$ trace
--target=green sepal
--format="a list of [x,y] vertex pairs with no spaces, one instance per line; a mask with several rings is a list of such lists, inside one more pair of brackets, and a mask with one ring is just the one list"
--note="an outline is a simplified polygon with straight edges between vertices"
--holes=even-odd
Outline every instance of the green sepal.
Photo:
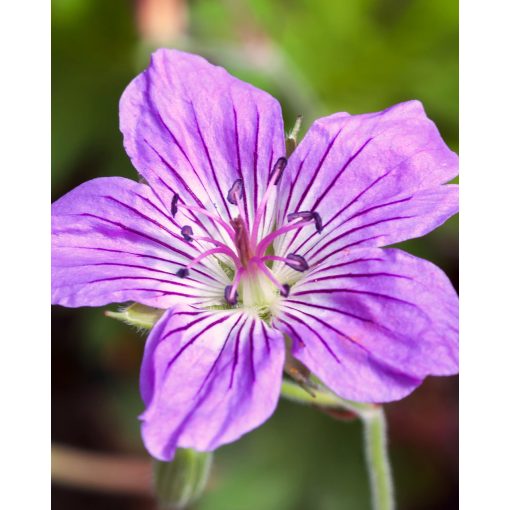
[[139,329],[150,330],[163,314],[165,310],[150,307],[137,303],[122,308],[117,312],[107,310],[105,313],[106,316],[123,322],[130,325],[134,326]]
[[155,460],[153,464],[154,488],[159,507],[163,510],[176,510],[183,509],[194,503],[202,495],[208,480],[213,456],[212,452],[199,452],[192,449],[177,449],[173,462],[164,462]]
[[302,115],[298,116],[294,125],[290,133],[286,137],[286,153],[287,159],[293,153],[298,144],[298,134],[300,130],[302,123]]

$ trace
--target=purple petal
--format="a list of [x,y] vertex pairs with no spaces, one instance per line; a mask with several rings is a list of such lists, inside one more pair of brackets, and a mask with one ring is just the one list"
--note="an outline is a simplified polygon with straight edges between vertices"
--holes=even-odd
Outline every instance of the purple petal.
[[[433,122],[427,118],[422,106],[418,101],[410,101],[377,113],[351,116],[345,113],[336,114],[316,121],[289,160],[288,167],[282,178],[280,208],[277,215],[281,224],[287,214],[297,210],[311,210],[319,213],[323,221],[323,235],[309,229],[291,233],[281,239],[276,248],[278,253],[316,251],[328,243],[329,251],[355,243],[359,246],[383,246],[426,234],[458,211],[457,188],[440,186],[458,175],[458,158],[445,144]],[[340,235],[339,241],[331,241]]]
[[357,401],[382,402],[400,399],[417,387],[427,375],[451,375],[458,372],[458,298],[449,280],[440,269],[428,262],[396,249],[384,249],[370,248],[341,254],[333,264],[324,264],[309,271],[304,278],[292,287],[289,297],[284,301],[275,325],[293,339],[293,354],[340,396]]
[[227,193],[237,179],[242,179],[246,198],[242,205],[249,218],[253,218],[254,204],[259,202],[266,187],[270,170],[278,158],[285,155],[283,124],[280,106],[270,95],[229,75],[223,68],[211,65],[201,57],[174,50],[160,49],[153,54],[149,68],[130,83],[122,97],[120,104],[120,118],[125,147],[134,165],[163,200],[169,205],[175,191],[189,204],[207,208],[210,212],[216,210],[226,220],[237,214],[237,207],[228,202]]
[[199,248],[184,241],[180,233],[180,228],[148,186],[120,177],[94,179],[82,184],[52,204],[52,303],[70,307],[87,306],[98,306],[114,302],[136,301],[151,306],[165,308],[174,304],[185,302],[210,304],[211,300],[221,299],[226,282],[224,274],[214,260],[204,259],[202,264],[196,266],[191,278],[183,280],[175,276],[176,271],[188,263],[200,252]]
[[274,411],[278,400],[284,360],[284,342],[281,333],[268,327],[263,321],[240,311],[200,311],[191,307],[176,307],[165,314],[152,331],[147,342],[141,373],[141,393],[147,408],[141,417],[143,441],[152,456],[164,460],[171,460],[177,447],[193,448],[201,451],[214,449],[223,444],[231,442],[263,423]]

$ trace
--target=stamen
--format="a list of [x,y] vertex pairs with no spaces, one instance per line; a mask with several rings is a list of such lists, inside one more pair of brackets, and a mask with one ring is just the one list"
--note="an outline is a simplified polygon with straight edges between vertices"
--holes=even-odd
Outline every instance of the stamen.
[[[256,254],[258,256],[262,256],[265,252],[269,245],[278,237],[288,232],[296,229],[300,229],[307,225],[312,221],[316,222],[312,212],[312,216],[308,220],[304,220],[286,225],[274,231],[268,235],[260,241],[257,247]],[[299,216],[295,217],[298,218]]]
[[268,260],[285,262],[284,263],[297,271],[303,272],[309,269],[309,266],[305,259],[301,256],[296,254],[290,254],[286,257],[274,256],[271,255],[267,256],[263,256],[260,260],[264,261]]
[[318,233],[320,234],[322,233],[323,225],[321,215],[320,217],[319,213],[315,212],[314,214],[315,226]]
[[[235,242],[235,233],[231,226],[219,217],[211,213],[204,209],[198,207],[192,206],[187,205],[182,203],[179,207],[186,210],[196,212],[202,214],[206,216],[223,227],[227,232],[230,238]],[[174,217],[178,210],[177,204],[180,199],[179,194],[174,194],[171,204],[171,213]]]
[[280,157],[276,162],[270,175],[270,179],[268,185],[260,203],[256,209],[253,226],[250,238],[252,245],[256,244],[257,240],[259,226],[270,194],[272,190],[272,186],[278,184],[280,180],[287,163],[287,159],[284,157]]
[[244,208],[240,204],[240,202],[243,197],[244,187],[242,179],[237,179],[232,186],[229,191],[227,195],[227,201],[232,204],[238,206],[239,216],[245,227],[245,231],[249,231],[248,223],[248,219],[246,216]]
[[243,197],[243,193],[244,189],[243,182],[241,179],[237,179],[232,186],[228,192],[227,197],[228,202],[234,205],[238,205],[239,200]]
[[281,179],[284,170],[287,165],[287,159],[284,157],[280,157],[275,164],[272,171],[270,178],[270,186],[271,184],[275,185],[278,185]]
[[323,226],[321,217],[318,212],[310,211],[299,211],[297,212],[291,213],[287,215],[287,221],[291,222],[292,221],[299,218],[305,220],[309,221],[313,219],[315,223],[315,227],[319,234],[322,232],[322,228]]
[[267,266],[259,259],[252,259],[257,265],[258,267],[264,274],[279,290],[282,296],[287,297],[289,293],[290,287],[288,284],[281,284],[274,276]]
[[185,278],[185,277],[189,276],[189,270],[186,268],[180,268],[176,273],[177,276],[181,278]]
[[243,268],[237,270],[231,285],[226,286],[225,291],[225,299],[228,304],[233,305],[237,304],[238,294],[237,289],[241,280],[242,275],[244,272]]
[[234,289],[232,285],[229,285],[225,287],[224,298],[228,305],[233,305],[237,304],[238,296],[238,292]]
[[171,214],[174,218],[177,212],[177,204],[179,200],[180,196],[176,193],[175,193],[172,198],[171,205]]
[[183,236],[184,240],[191,243],[193,241],[201,241],[208,242],[220,247],[224,247],[230,250],[225,244],[214,239],[209,237],[203,236],[194,236],[193,234],[192,227],[188,225],[181,227],[181,235]]
[[183,278],[189,275],[189,269],[194,265],[199,262],[203,259],[211,255],[222,253],[232,258],[238,270],[241,266],[241,263],[239,259],[233,251],[229,248],[225,246],[220,246],[222,247],[213,248],[199,255],[193,259],[183,268],[179,269],[176,273],[177,276]]
[[187,225],[186,225],[181,228],[181,234],[185,241],[190,242],[194,241],[193,240],[193,231],[191,226]]
[[303,272],[310,268],[304,257],[294,253],[292,253],[287,255],[287,257],[286,264],[293,269],[297,270],[295,271]]

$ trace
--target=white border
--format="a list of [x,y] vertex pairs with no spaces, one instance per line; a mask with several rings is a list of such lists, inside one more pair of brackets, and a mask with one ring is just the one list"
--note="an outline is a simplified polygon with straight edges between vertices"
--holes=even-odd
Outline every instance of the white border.
[[460,475],[461,479],[460,506],[461,510],[510,508],[509,486],[510,428],[510,241],[510,84],[508,51],[510,47],[509,3],[491,0],[482,2],[461,0],[461,84],[460,103],[461,119],[460,144],[461,166],[461,257],[460,261],[461,283],[461,354]]
[[2,28],[0,32],[1,64],[0,71],[1,125],[1,169],[0,202],[2,223],[1,242],[1,329],[2,360],[0,372],[1,402],[1,416],[2,508],[35,508],[43,510],[50,507],[50,317],[49,310],[50,264],[50,2],[33,0],[6,2],[2,7]]
[[[508,505],[508,475],[510,406],[508,402],[510,386],[510,180],[510,84],[508,60],[510,7],[504,2],[462,0],[461,9],[461,321],[461,509],[503,508]],[[50,177],[50,2],[33,1],[9,2],[2,10],[3,25],[0,37],[2,52],[2,77],[0,84],[2,103],[2,268],[2,332],[3,360],[0,378],[2,393],[2,462],[3,466],[2,501],[6,508],[50,508],[49,440],[50,436],[49,217]]]

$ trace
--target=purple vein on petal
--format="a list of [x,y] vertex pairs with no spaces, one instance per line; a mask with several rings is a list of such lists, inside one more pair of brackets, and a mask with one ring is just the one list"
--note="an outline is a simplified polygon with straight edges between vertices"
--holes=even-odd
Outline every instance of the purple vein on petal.
[[254,184],[253,197],[253,201],[254,213],[258,203],[258,183],[259,179],[258,164],[258,151],[260,131],[260,113],[256,104],[256,114],[255,137],[255,144],[253,154],[253,178]]
[[[167,168],[176,178],[186,190],[190,195],[199,207],[204,208],[203,204],[183,178],[176,170],[161,154],[156,148],[152,146],[148,140],[144,138],[144,141],[149,148],[153,150],[153,151],[160,160]],[[171,189],[169,185],[162,178],[158,176],[158,179],[163,183],[167,185],[167,187]]]
[[[368,354],[368,349],[340,330],[336,328],[327,322],[314,315],[303,311],[303,310],[288,306],[286,307],[302,314],[312,319],[317,321],[325,327],[333,331],[350,342],[352,344],[359,348]],[[311,331],[314,331],[307,323],[303,322]]]
[[129,280],[142,280],[159,282],[186,288],[193,289],[199,291],[203,291],[200,288],[183,283],[183,282],[160,279],[152,277],[144,276],[119,276],[99,278],[85,282],[90,284],[110,281]]
[[[322,225],[324,230],[337,218],[351,206],[355,203],[367,192],[378,183],[391,173],[391,172],[395,167],[390,170],[376,179],[345,206],[336,213]],[[302,249],[305,244],[309,242],[312,238],[318,234],[318,232],[314,231],[293,251],[298,251]],[[308,248],[313,249],[320,241],[318,240],[315,244]]]
[[379,204],[363,210],[356,213],[349,217],[339,225],[343,225],[351,220],[355,218],[363,215],[375,210],[394,205],[410,201],[414,195],[412,195],[405,198],[382,204]]
[[262,330],[264,337],[266,348],[267,353],[269,354],[271,350],[269,339],[267,332],[266,327],[264,323],[262,323]]
[[342,175],[348,168],[352,162],[356,160],[368,145],[374,138],[372,137],[367,139],[355,153],[351,156],[350,156],[346,162],[331,182],[317,199],[311,209],[312,210],[316,210],[319,205],[335,184]]
[[369,291],[365,291],[357,289],[337,288],[338,289],[320,288],[314,288],[313,290],[309,290],[294,292],[292,296],[296,296],[312,294],[322,294],[345,293],[350,293],[370,296],[393,301],[410,306],[414,308],[419,309],[419,307],[414,303],[392,296],[380,293]]
[[294,193],[294,189],[300,174],[305,163],[309,155],[309,150],[300,162],[297,170],[295,176],[290,185],[289,191],[287,195],[286,203],[284,209],[284,213],[281,218],[280,223],[283,221],[283,218],[286,218],[289,208],[292,197]]
[[[182,242],[182,237],[173,232],[163,225],[156,220],[147,216],[140,211],[133,207],[111,196],[102,196],[100,197],[105,199],[110,200],[136,214],[145,220],[155,225],[163,230],[176,239]],[[196,247],[192,245],[195,250],[199,250]]]
[[377,273],[348,273],[338,274],[316,278],[313,278],[313,280],[308,280],[304,285],[308,284],[315,285],[316,282],[332,280],[346,278],[354,278],[352,279],[361,278],[384,277],[402,278],[401,279],[413,280],[413,278],[404,275],[382,272]]
[[239,141],[239,132],[237,111],[234,102],[232,102],[232,106],[234,119],[234,123],[236,144],[237,167],[237,171],[240,178],[243,183],[244,189],[244,193],[242,201],[242,205],[244,212],[245,217],[249,222],[249,218],[247,202],[247,192],[245,183],[249,180],[245,179],[243,173],[242,168],[243,168],[240,148]]
[[212,174],[218,193],[222,200],[225,210],[228,215],[230,220],[233,218],[231,214],[225,198],[225,194],[222,190],[219,184],[215,169],[210,155],[209,149],[205,141],[198,119],[194,105],[194,104],[190,99],[189,103],[192,111],[197,131],[203,147],[206,154],[207,158]]
[[322,272],[358,263],[365,262],[374,262],[376,261],[380,262],[385,260],[382,258],[373,257],[371,258],[364,258],[356,259],[345,262],[340,263],[321,267],[316,267],[307,273],[307,278],[309,278],[313,275]]
[[230,329],[228,333],[225,337],[225,339],[219,353],[218,354],[214,361],[196,393],[196,397],[201,392],[204,386],[209,378],[213,372],[223,353],[226,347],[230,340],[230,336],[232,332],[239,322],[244,316],[240,313],[239,317]]
[[310,185],[306,188],[304,192],[301,196],[296,206],[296,210],[299,210],[319,173],[325,160],[327,157],[341,132],[342,132],[343,128],[340,128],[336,135],[332,138],[322,156],[309,181]]
[[[187,342],[182,346],[174,356],[167,364],[164,378],[168,372],[175,361],[181,356],[183,352],[195,342],[201,336],[211,328],[212,328],[218,324],[222,323],[228,319],[228,315],[223,317],[206,326],[196,334]],[[190,324],[186,325],[186,329],[190,327]],[[210,317],[210,315],[207,316]]]
[[[160,261],[173,264],[180,266],[186,266],[180,261],[176,261],[152,255],[147,254],[143,254],[121,250],[103,248],[99,247],[77,246],[60,246],[60,248],[66,248],[81,249],[98,251],[102,251],[112,253],[125,254],[134,256],[142,258],[146,258]],[[198,273],[216,282],[222,283],[224,282],[214,277],[207,273],[195,268],[194,272]],[[191,277],[187,278],[200,283],[202,283],[198,280],[196,280]],[[53,266],[58,267],[54,262]],[[103,264],[102,262],[97,264]]]
[[120,292],[135,291],[153,293],[157,292],[164,295],[180,296],[188,298],[199,299],[197,298],[202,298],[205,296],[187,294],[173,291],[163,290],[151,288],[143,288],[138,287],[134,288],[124,288],[118,289],[114,292]]
[[[351,234],[371,227],[377,225],[393,221],[409,219],[414,218],[414,216],[399,216],[395,217],[387,218],[370,223],[356,227],[342,233],[330,240],[326,243],[318,248],[314,253],[309,255],[310,259],[314,257],[323,251],[329,246],[339,240]],[[311,248],[302,255],[306,255],[314,248]]]
[[315,262],[316,266],[320,264],[326,260],[332,255],[362,244],[366,242],[381,238],[385,238],[386,234],[378,234],[380,235],[373,236],[356,241],[343,246],[335,250],[330,252],[321,259]]
[[231,389],[233,384],[234,376],[238,362],[239,354],[239,347],[241,335],[241,331],[242,331],[247,321],[246,320],[240,326],[238,329],[235,342],[234,353],[234,359],[232,365],[229,384],[228,389],[230,390]]
[[310,307],[315,308],[320,310],[329,311],[343,315],[365,322],[376,324],[372,319],[368,318],[362,317],[351,312],[349,312],[340,309],[318,304],[301,301],[287,298],[285,303],[293,303],[302,306]]
[[162,341],[168,338],[172,335],[179,332],[184,331],[189,328],[190,328],[199,323],[207,319],[212,315],[210,314],[204,313],[202,312],[200,317],[182,326],[173,329],[168,331],[162,336],[161,341]]
[[254,355],[254,338],[255,322],[252,318],[249,334],[250,350],[250,363],[252,374],[252,381],[255,382],[256,380],[256,373]]
[[[214,237],[209,230],[197,215],[194,211],[189,211],[189,213],[197,225],[199,225],[210,237]],[[172,188],[162,179],[159,176],[158,179],[163,186],[174,196],[177,192]],[[219,234],[222,237],[222,232],[218,225],[214,221],[210,221],[211,224]],[[199,207],[204,208],[204,207],[199,205],[203,202],[198,201]]]
[[[214,201],[208,192],[208,188],[202,180],[200,175],[186,153],[176,137],[171,130],[159,113],[157,111],[157,115],[160,121],[167,131],[183,156],[184,156],[191,168],[198,181],[201,185],[204,191],[207,195],[212,204]],[[204,207],[202,203],[196,202],[200,207]]]
[[188,259],[192,259],[192,256],[160,240],[149,235],[115,221],[90,213],[75,213],[74,216],[91,217],[95,219],[109,223],[118,227],[123,230],[130,232],[162,246],[174,252],[175,252]]
[[310,327],[306,322],[292,314],[284,310],[282,313],[293,320],[300,323],[304,326],[312,333],[316,336],[327,351],[333,358],[337,363],[342,364],[341,361],[328,344],[326,340],[315,330]]
[[[162,270],[155,268],[140,265],[115,262],[97,262],[99,263],[82,264],[73,267],[103,266],[108,266],[125,267],[150,271],[168,275],[174,277],[175,277],[175,272],[171,272]],[[197,289],[198,287],[185,284],[185,283],[174,281],[170,282],[174,285]],[[189,275],[186,279],[187,282],[194,282],[204,286],[204,282],[197,280],[190,276]],[[216,280],[220,285],[223,289],[223,282]]]

